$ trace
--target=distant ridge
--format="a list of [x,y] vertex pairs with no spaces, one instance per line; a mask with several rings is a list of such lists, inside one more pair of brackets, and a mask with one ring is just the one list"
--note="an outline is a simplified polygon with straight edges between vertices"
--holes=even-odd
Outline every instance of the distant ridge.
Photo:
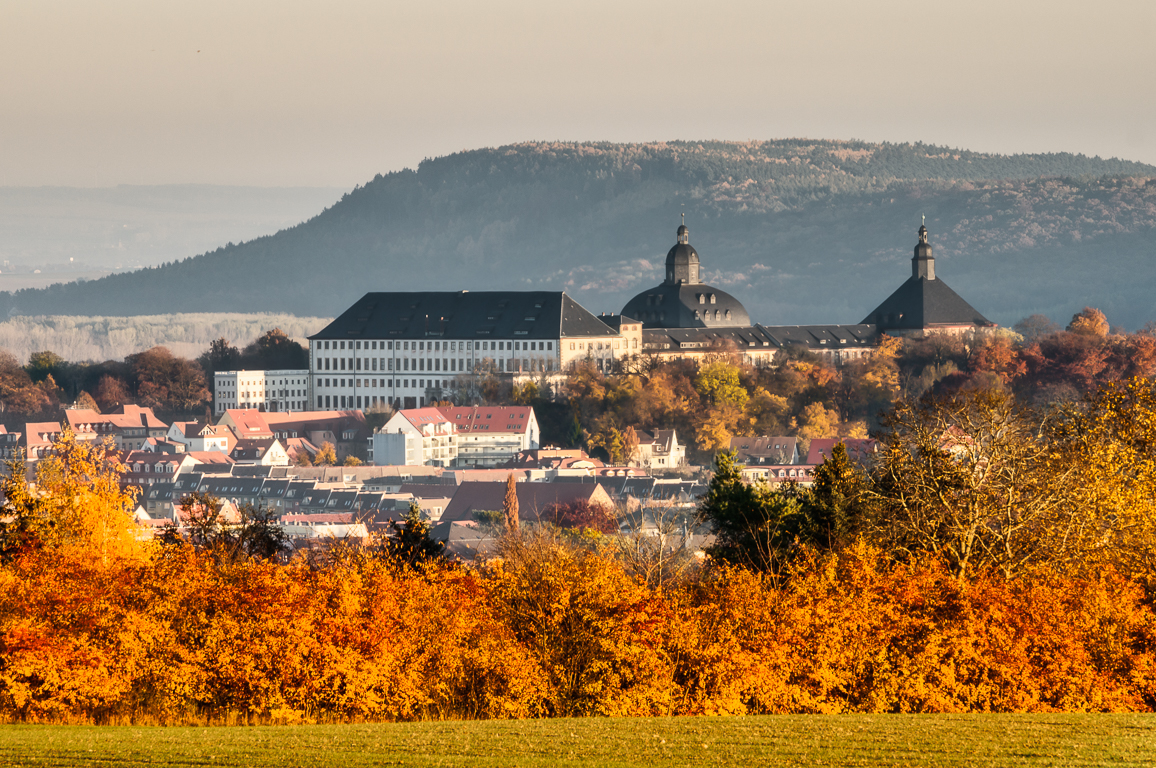
[[1113,322],[1136,326],[1155,318],[1156,166],[1063,153],[1001,156],[928,145],[791,139],[762,142],[530,143],[464,152],[423,162],[418,168],[377,176],[307,222],[269,236],[150,269],[0,296],[0,311],[11,314],[127,315],[169,312],[270,311],[333,317],[367,291],[428,290],[565,290],[592,311],[618,311],[634,292],[661,279],[661,263],[683,210],[706,277],[741,300],[757,323],[856,322],[904,282],[920,214],[925,214],[943,277],[982,314],[1003,325],[1036,311],[1064,320],[1087,303],[1102,307]]

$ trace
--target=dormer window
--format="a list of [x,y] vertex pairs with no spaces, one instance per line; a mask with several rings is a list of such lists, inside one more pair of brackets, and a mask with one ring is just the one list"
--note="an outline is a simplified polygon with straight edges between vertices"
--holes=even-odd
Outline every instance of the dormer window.
[[715,305],[716,301],[716,295],[711,293],[710,298],[710,303]]

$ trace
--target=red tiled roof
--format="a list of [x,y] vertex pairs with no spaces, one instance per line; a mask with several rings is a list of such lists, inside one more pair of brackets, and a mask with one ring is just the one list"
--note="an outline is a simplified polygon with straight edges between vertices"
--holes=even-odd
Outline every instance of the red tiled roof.
[[498,432],[506,432],[525,434],[529,429],[533,409],[529,406],[464,406],[460,407],[448,406],[439,406],[435,409],[440,411],[446,419],[455,424],[458,433],[483,432],[491,433]]

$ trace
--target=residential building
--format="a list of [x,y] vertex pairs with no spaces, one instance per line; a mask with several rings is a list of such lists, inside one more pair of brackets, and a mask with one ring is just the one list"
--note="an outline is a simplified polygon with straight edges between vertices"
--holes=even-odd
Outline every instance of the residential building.
[[219,414],[231,409],[270,411],[276,412],[306,410],[310,401],[309,392],[309,370],[286,369],[281,370],[231,371],[217,372],[214,377],[214,412]]
[[807,458],[805,463],[809,465],[820,465],[830,456],[835,445],[841,443],[845,445],[850,460],[866,465],[879,449],[879,443],[876,439],[864,438],[818,438],[811,441],[808,450]]
[[816,465],[808,464],[773,464],[769,465],[749,465],[741,468],[742,479],[748,483],[766,482],[772,485],[787,482],[794,482],[800,485],[809,486],[813,484]]
[[289,455],[278,439],[274,438],[248,438],[236,441],[238,442],[228,455],[238,464],[243,464],[284,467],[289,465]]
[[653,434],[644,430],[636,430],[639,443],[633,460],[627,463],[654,471],[675,468],[686,464],[686,445],[678,442],[675,430],[655,430]]
[[79,440],[100,441],[108,437],[112,438],[114,446],[120,451],[137,450],[143,449],[149,438],[165,438],[170,426],[157,418],[152,409],[130,404],[120,406],[111,412],[102,414],[90,409],[68,409],[64,411],[65,421]]
[[170,426],[167,436],[170,441],[185,446],[185,451],[218,451],[229,454],[236,443],[236,437],[231,429],[225,425],[213,425],[194,421],[190,422],[175,422]]
[[539,448],[540,431],[534,410],[529,406],[471,406],[465,407],[437,406],[437,410],[454,425],[457,436],[457,457],[451,466],[466,468],[478,467],[483,468],[498,467],[512,460],[518,453]]
[[728,449],[736,453],[736,460],[739,464],[751,466],[796,464],[799,462],[798,441],[797,437],[779,436],[755,436],[751,437],[732,437]]
[[[519,482],[515,485],[519,506],[519,517],[522,522],[533,523],[554,504],[566,504],[581,500],[592,504],[614,507],[610,497],[600,484],[593,482],[582,483],[574,482],[539,483]],[[460,485],[441,517],[440,522],[473,522],[475,512],[502,510],[507,487],[506,482],[465,482]]]
[[455,424],[448,420],[437,408],[400,409],[372,438],[371,462],[377,465],[431,465],[445,467],[451,466],[458,457],[458,445]]

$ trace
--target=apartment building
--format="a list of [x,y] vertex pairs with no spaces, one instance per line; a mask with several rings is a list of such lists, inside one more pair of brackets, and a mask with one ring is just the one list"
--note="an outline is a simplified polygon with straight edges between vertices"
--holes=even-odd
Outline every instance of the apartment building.
[[282,370],[231,371],[217,372],[214,378],[214,412],[219,414],[231,409],[271,411],[301,411],[309,408],[309,370],[286,369]]

